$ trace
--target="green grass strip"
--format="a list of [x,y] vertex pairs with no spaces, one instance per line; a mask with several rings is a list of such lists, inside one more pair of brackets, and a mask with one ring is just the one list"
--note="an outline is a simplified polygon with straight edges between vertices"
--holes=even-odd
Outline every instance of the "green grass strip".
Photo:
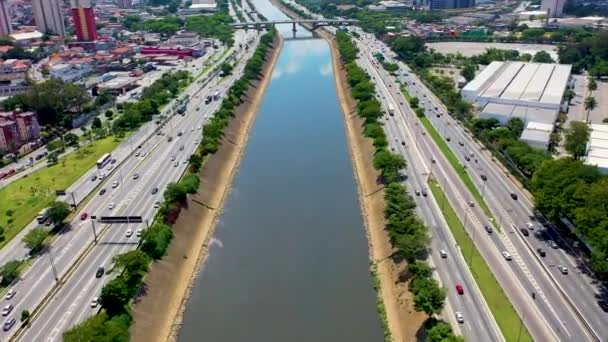
[[57,164],[42,168],[21,179],[15,181],[0,189],[0,224],[5,230],[5,240],[0,242],[0,249],[4,246],[32,221],[41,210],[48,206],[56,199],[55,190],[65,190],[76,181],[85,173],[93,167],[99,157],[114,150],[122,140],[111,136],[98,140],[94,140],[92,144],[82,147],[66,156],[59,159]]
[[472,274],[484,297],[502,333],[507,341],[533,341],[526,327],[523,325],[519,316],[515,310],[483,258],[475,247],[473,241],[466,232],[461,222],[447,199],[444,192],[436,182],[431,180],[429,186],[442,211],[444,217],[470,269]]
[[[465,168],[458,160],[456,156],[432,124],[426,115],[425,117],[418,117],[430,135],[465,185],[492,223],[497,229],[500,229],[496,221],[487,204],[483,199],[480,193],[467,172]],[[411,103],[411,97],[405,88],[401,87],[402,92],[405,98]]]

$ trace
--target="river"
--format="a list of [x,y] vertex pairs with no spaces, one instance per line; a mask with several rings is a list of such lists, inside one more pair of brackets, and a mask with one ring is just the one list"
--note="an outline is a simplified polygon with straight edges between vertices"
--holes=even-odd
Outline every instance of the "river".
[[[329,46],[326,41],[319,39],[286,40],[250,136],[249,141],[210,248],[210,253],[189,298],[179,337],[180,341],[211,341],[216,342],[249,341],[289,341],[293,342],[346,341],[383,341],[383,334],[376,308],[376,295],[372,287],[369,271],[368,250],[344,128],[343,120],[335,91]],[[255,0],[254,5],[269,19],[285,19],[285,15],[265,0]],[[278,27],[285,37],[292,37],[291,25]],[[300,28],[297,37],[311,36]]]

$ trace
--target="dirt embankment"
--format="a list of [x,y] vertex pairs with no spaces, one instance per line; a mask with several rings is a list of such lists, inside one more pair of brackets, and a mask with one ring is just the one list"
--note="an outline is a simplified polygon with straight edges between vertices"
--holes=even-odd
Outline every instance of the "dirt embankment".
[[363,137],[363,129],[364,121],[356,115],[356,101],[350,96],[350,89],[346,80],[346,72],[342,66],[337,48],[337,43],[330,34],[323,34],[331,46],[337,93],[343,111],[351,158],[358,187],[359,198],[367,234],[371,261],[377,265],[377,275],[380,281],[379,295],[385,306],[387,316],[388,326],[394,341],[416,341],[420,328],[427,317],[424,313],[416,312],[413,307],[413,301],[406,282],[400,281],[400,276],[404,271],[406,266],[404,262],[396,262],[391,256],[394,252],[385,229],[384,206],[384,194],[383,185],[377,182],[379,175],[378,171],[373,168],[373,157],[375,150],[371,140]]
[[[319,34],[328,41],[331,49],[336,88],[344,119],[351,158],[358,186],[359,200],[366,229],[371,261],[377,265],[377,276],[380,281],[379,297],[384,304],[386,310],[388,326],[394,341],[417,341],[420,330],[427,317],[424,313],[416,312],[413,307],[412,296],[408,289],[408,284],[400,280],[400,276],[406,268],[405,262],[396,262],[390,257],[394,252],[385,229],[384,208],[384,194],[383,185],[377,182],[380,174],[373,167],[373,157],[375,150],[371,140],[363,136],[363,120],[356,115],[356,102],[350,94],[350,89],[346,80],[346,72],[341,63],[335,37],[323,30],[318,30]],[[299,16],[274,0],[270,1],[293,19]]]
[[203,265],[208,254],[208,243],[214,233],[215,227],[248,139],[249,132],[254,122],[265,91],[270,81],[273,68],[278,59],[283,42],[282,36],[278,35],[264,67],[262,80],[253,82],[246,96],[246,101],[235,111],[235,115],[227,128],[220,149],[206,161],[200,172],[201,183],[197,194],[188,198],[186,207],[181,212],[179,218],[173,227],[175,235],[166,255],[162,260],[154,263],[144,281],[145,293],[133,306],[134,324],[131,328],[131,340],[136,342],[171,341],[177,340],[187,299],[200,269]]

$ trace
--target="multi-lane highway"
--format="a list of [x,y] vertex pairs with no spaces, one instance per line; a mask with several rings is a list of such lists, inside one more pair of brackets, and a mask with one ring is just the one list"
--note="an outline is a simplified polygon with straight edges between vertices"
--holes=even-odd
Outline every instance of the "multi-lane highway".
[[[154,135],[158,125],[154,122],[149,122],[142,125],[139,130],[131,135],[116,148],[112,152],[112,157],[119,164],[112,164],[111,169],[105,168],[101,170],[93,168],[87,172],[67,189],[54,189],[57,190],[66,190],[66,196],[61,196],[57,199],[72,204],[79,205],[93,190],[99,190],[100,184],[103,180],[101,175],[108,176],[120,168],[116,167],[124,161],[141,145],[146,150],[148,139]],[[0,250],[0,261],[17,260],[27,259],[28,251],[21,239],[31,230],[41,225],[35,220],[34,220],[23,229],[13,240]],[[161,110],[160,116],[169,116],[175,111],[174,104],[177,100],[174,100]],[[205,58],[199,58],[195,63],[208,63],[217,62],[218,56],[211,58],[212,54],[210,54]],[[192,87],[188,90],[187,94],[193,93],[196,88]],[[187,70],[199,70],[189,64]],[[97,177],[95,181],[91,181],[93,176]],[[226,55],[224,59],[230,56]],[[222,47],[219,51],[223,51]]]
[[[475,282],[456,243],[450,233],[440,209],[430,190],[426,195],[413,196],[417,203],[417,210],[419,215],[431,230],[432,238],[430,254],[432,262],[441,282],[448,289],[448,309],[445,315],[453,324],[457,328],[461,326],[460,332],[466,337],[467,341],[500,341],[504,339]],[[425,189],[427,180],[430,170],[430,160],[422,155],[419,150],[415,148],[415,137],[404,122],[404,117],[399,107],[394,116],[384,115],[384,127],[391,150],[404,156],[408,162],[407,177],[408,189],[415,190]],[[361,54],[358,63],[363,68],[373,77],[380,77],[371,60],[367,54]],[[382,98],[382,94],[387,94],[390,89],[384,83],[378,83],[377,96],[387,114],[389,104],[397,108],[392,101]],[[461,312],[465,321],[459,325],[455,319],[455,312]],[[459,295],[454,287],[458,284],[462,285],[465,291],[464,295]],[[445,258],[440,255],[441,249],[448,253]]]
[[[91,215],[135,215],[151,221],[155,212],[155,202],[162,200],[162,193],[169,182],[176,181],[186,168],[188,159],[201,139],[201,127],[220,105],[220,101],[214,101],[207,105],[204,104],[205,97],[218,89],[223,96],[234,80],[241,76],[244,64],[256,49],[252,48],[240,50],[233,59],[241,61],[232,74],[220,80],[217,76],[206,77],[208,84],[195,82],[185,92],[191,96],[185,116],[172,115],[161,130],[162,134],[153,133],[144,143],[135,145],[134,150],[128,150],[123,162],[116,164],[114,171],[99,184],[83,210],[90,215],[83,222],[78,215],[71,224],[71,228],[60,235],[54,240],[49,252],[34,261],[33,265],[13,288],[18,293],[9,302],[15,306],[10,316],[17,317],[24,308],[32,311],[43,302],[43,310],[36,314],[30,327],[19,338],[24,341],[35,340],[58,340],[66,329],[96,311],[90,307],[90,300],[99,293],[101,286],[112,277],[105,275],[101,280],[94,277],[98,267],[111,268],[112,257],[135,247],[139,239],[137,231],[146,228],[145,224],[95,225],[98,241],[94,243]],[[239,30],[235,35],[236,43],[258,40],[258,34],[254,31],[247,33]],[[0,340],[7,340],[18,330],[14,327],[0,336]],[[102,195],[98,194],[103,187],[107,191]],[[134,235],[126,237],[129,229]],[[159,190],[152,194],[154,187]],[[103,172],[98,169],[91,172]],[[174,138],[169,142],[168,136]]]
[[[396,107],[403,107],[415,130],[417,145],[427,158],[435,158],[437,163],[433,165],[433,175],[442,185],[453,203],[458,203],[456,208],[464,221],[469,223],[466,228],[475,241],[478,248],[490,266],[532,334],[537,339],[582,340],[591,340],[593,333],[588,331],[554,282],[552,276],[564,276],[555,269],[555,274],[548,274],[538,262],[539,257],[534,250],[517,244],[528,244],[533,237],[524,237],[518,229],[530,221],[530,214],[512,227],[503,205],[515,202],[508,191],[501,195],[500,200],[492,199],[495,195],[492,189],[494,182],[505,183],[504,176],[497,173],[491,159],[482,164],[481,160],[485,157],[479,145],[466,146],[474,143],[448,114],[440,111],[441,105],[438,101],[427,104],[426,98],[433,97],[428,90],[423,92],[415,87],[421,84],[410,71],[406,71],[407,75],[404,80],[410,87],[409,91],[414,96],[418,96],[425,107],[427,115],[440,132],[450,137],[451,147],[461,159],[461,163],[468,166],[471,175],[504,229],[489,236],[482,228],[491,223],[478,206],[470,207],[468,202],[474,200],[433,141],[425,135],[399,91],[399,85],[394,78],[375,63],[378,73],[376,82],[392,86],[390,90],[385,91],[383,96],[391,98]],[[365,34],[360,48],[370,55],[384,49],[386,55],[390,55],[388,48]],[[507,263],[501,254],[505,250],[513,256],[513,261]],[[486,176],[487,182],[482,181],[481,174]],[[517,191],[520,199],[525,196]],[[536,299],[532,299],[533,292]]]

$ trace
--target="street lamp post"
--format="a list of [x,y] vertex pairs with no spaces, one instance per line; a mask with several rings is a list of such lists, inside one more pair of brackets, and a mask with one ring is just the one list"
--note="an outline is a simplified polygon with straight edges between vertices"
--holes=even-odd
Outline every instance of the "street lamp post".
[[96,220],[92,219],[91,220],[92,229],[94,236],[94,241],[96,244],[98,240],[95,228],[94,221]]
[[59,280],[58,275],[52,254],[51,246],[49,246],[48,253],[49,258],[51,266],[51,270],[52,270],[55,281],[57,281]]

